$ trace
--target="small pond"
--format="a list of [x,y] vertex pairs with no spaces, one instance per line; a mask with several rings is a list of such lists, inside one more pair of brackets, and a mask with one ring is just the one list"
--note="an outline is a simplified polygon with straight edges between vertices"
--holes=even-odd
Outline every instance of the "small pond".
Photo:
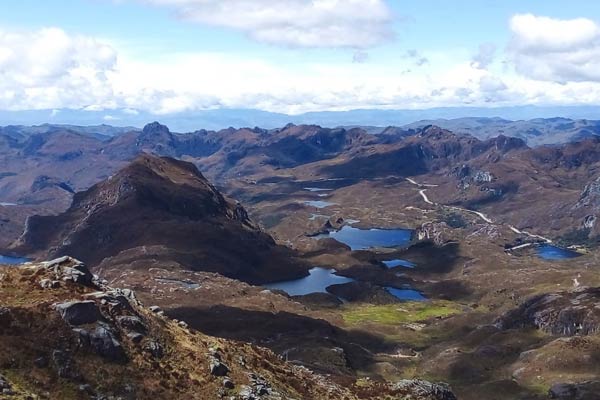
[[411,268],[415,268],[416,266],[415,264],[410,262],[406,260],[399,259],[395,259],[393,260],[383,261],[387,268],[391,269],[399,267]]
[[412,289],[401,289],[389,287],[384,288],[391,294],[397,298],[401,300],[416,301],[424,301],[428,299],[423,296],[420,292]]
[[353,250],[363,250],[376,247],[395,247],[408,245],[411,241],[413,231],[408,229],[360,229],[349,226],[345,226],[340,230],[317,236],[316,237],[320,239],[329,237],[347,245]]
[[349,283],[354,281],[353,279],[336,275],[334,269],[328,269],[317,267],[309,271],[310,275],[296,280],[280,282],[265,285],[263,286],[269,289],[277,289],[285,291],[290,296],[304,295],[312,293],[327,293],[326,288],[332,285]]
[[562,248],[548,244],[543,244],[536,248],[537,255],[541,258],[545,260],[555,261],[575,258],[581,256],[581,254],[571,250]]

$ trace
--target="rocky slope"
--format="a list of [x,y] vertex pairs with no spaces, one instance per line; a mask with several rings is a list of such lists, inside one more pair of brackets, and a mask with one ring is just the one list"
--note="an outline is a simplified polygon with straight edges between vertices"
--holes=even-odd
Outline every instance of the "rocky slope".
[[550,293],[534,297],[525,302],[518,308],[508,313],[501,318],[498,323],[502,328],[513,328],[534,327],[553,335],[563,336],[586,335],[597,335],[600,331],[600,309],[598,305],[600,301],[600,288],[582,288],[572,292]]
[[104,269],[144,268],[168,262],[171,267],[216,272],[231,277],[252,282],[261,282],[303,276],[307,268],[300,263],[289,249],[276,245],[271,237],[252,224],[242,206],[222,196],[192,164],[168,158],[143,155],[108,179],[75,196],[71,207],[64,213],[57,216],[33,216],[28,219],[24,234],[14,246],[15,253],[46,256],[74,255],[90,265]]
[[446,386],[422,381],[400,381],[394,384],[344,388],[304,368],[287,363],[267,350],[246,344],[206,336],[190,330],[185,323],[169,319],[156,307],[146,307],[138,301],[133,291],[111,288],[90,273],[82,263],[69,256],[51,261],[14,268],[0,267],[0,399],[216,399],[221,398],[245,400],[257,399],[371,399],[454,400],[454,396]]

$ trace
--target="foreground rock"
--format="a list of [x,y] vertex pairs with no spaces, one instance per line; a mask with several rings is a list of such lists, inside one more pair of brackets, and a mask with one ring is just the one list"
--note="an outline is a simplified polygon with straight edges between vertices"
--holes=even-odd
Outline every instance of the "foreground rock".
[[61,303],[56,305],[57,310],[61,316],[68,324],[76,326],[81,325],[95,323],[100,319],[101,315],[99,310],[94,301],[72,301],[70,302]]
[[[369,399],[454,400],[446,386],[420,381],[391,385],[381,382],[359,388],[341,386],[303,367],[287,363],[270,351],[247,344],[210,337],[191,331],[187,326],[144,307],[131,291],[111,288],[97,279],[61,279],[65,276],[91,276],[84,264],[74,258],[65,258],[58,261],[30,265],[23,268],[0,268],[0,353],[0,398],[47,398],[51,399],[74,398],[113,399],[248,399],[278,400],[285,399],[327,400],[332,399],[348,400]],[[43,288],[39,285],[42,280],[57,280],[60,286]]]

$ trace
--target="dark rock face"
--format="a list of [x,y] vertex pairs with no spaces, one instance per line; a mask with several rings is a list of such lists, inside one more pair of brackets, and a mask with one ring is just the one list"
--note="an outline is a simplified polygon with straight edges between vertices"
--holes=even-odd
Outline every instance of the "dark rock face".
[[69,193],[73,194],[74,190],[65,182],[61,182],[55,178],[50,177],[46,176],[38,176],[34,181],[31,186],[31,192],[37,192],[47,188],[56,187]]
[[92,349],[100,356],[113,361],[123,361],[126,357],[123,348],[117,339],[115,333],[107,326],[99,324],[94,331],[89,334],[89,343]]
[[534,297],[528,300],[518,308],[507,313],[496,322],[498,326],[505,329],[528,327],[534,327],[554,335],[566,336],[581,335],[590,335],[600,333],[600,309],[598,305],[600,301],[600,288],[585,288],[574,292],[566,292],[546,294]]
[[564,400],[596,400],[600,399],[600,381],[589,381],[591,382],[586,382],[574,384],[567,384],[565,383],[553,385],[548,394],[551,399]]
[[226,376],[229,372],[229,368],[224,364],[218,360],[214,359],[213,358],[210,362],[209,367],[210,373],[215,376]]
[[101,317],[100,312],[94,301],[72,301],[74,302],[61,303],[56,305],[56,309],[64,320],[70,325],[75,326],[93,323],[97,322]]
[[404,400],[457,400],[457,397],[453,393],[448,385],[444,384],[433,383],[426,381],[416,379],[418,380],[402,380],[393,385],[393,389],[400,398]]
[[140,318],[136,316],[119,316],[115,318],[117,322],[121,328],[126,330],[135,332],[140,333],[146,332],[146,328],[144,324]]

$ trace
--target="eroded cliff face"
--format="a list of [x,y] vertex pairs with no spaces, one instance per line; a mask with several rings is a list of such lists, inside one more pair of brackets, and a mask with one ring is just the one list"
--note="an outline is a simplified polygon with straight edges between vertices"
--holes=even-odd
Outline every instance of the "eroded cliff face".
[[582,288],[571,292],[560,292],[546,294],[534,297],[525,302],[518,308],[507,313],[498,320],[497,325],[506,329],[514,328],[534,327],[550,334],[560,336],[591,335],[600,334],[600,288]]

